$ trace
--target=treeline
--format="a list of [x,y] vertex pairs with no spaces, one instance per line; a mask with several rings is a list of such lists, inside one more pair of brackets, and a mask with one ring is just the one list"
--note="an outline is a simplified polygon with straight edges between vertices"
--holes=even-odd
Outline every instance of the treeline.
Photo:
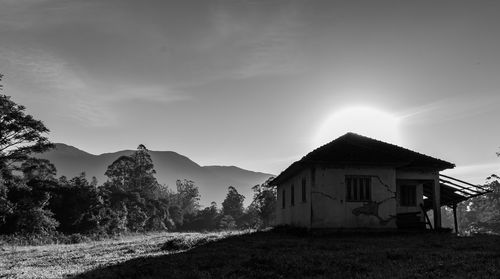
[[114,161],[106,170],[107,181],[100,186],[94,176],[89,182],[84,172],[79,176],[69,179],[64,176],[56,178],[56,168],[46,159],[29,158],[16,169],[20,171],[18,175],[3,169],[2,182],[2,210],[0,214],[0,234],[33,234],[46,235],[56,232],[71,234],[113,235],[128,232],[165,231],[193,231],[252,228],[257,228],[269,225],[273,217],[276,192],[265,184],[254,186],[255,195],[252,204],[245,209],[243,205],[244,197],[231,185],[220,209],[214,201],[209,207],[201,208],[199,204],[200,194],[194,182],[187,180],[178,180],[174,191],[156,181],[153,163],[145,146],[139,145],[138,149],[131,156],[123,156]]
[[277,192],[265,183],[253,187],[254,195],[251,205],[244,209],[243,205],[244,197],[231,185],[220,209],[214,201],[210,206],[203,208],[199,205],[200,194],[194,182],[189,180],[177,180],[175,191],[156,181],[153,162],[146,147],[141,144],[132,155],[119,157],[106,170],[107,181],[100,186],[95,178],[88,179],[84,173],[74,178],[57,177],[56,167],[47,160],[33,156],[54,147],[45,136],[49,131],[42,122],[25,113],[25,107],[14,103],[9,96],[0,94],[0,235],[47,235],[58,234],[113,235],[126,232],[167,231],[203,231],[265,227],[272,223]]

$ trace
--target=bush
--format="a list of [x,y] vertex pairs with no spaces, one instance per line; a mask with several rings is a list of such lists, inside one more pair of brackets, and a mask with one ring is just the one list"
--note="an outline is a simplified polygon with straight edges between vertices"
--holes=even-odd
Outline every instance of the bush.
[[186,235],[178,237],[174,237],[163,244],[161,248],[162,251],[174,251],[185,250],[193,248],[207,243],[211,241],[216,240],[222,237],[222,234],[218,235],[205,235],[196,235],[192,236]]
[[89,242],[91,240],[88,236],[77,233],[70,235],[69,236],[69,242],[72,244],[80,243],[85,242]]

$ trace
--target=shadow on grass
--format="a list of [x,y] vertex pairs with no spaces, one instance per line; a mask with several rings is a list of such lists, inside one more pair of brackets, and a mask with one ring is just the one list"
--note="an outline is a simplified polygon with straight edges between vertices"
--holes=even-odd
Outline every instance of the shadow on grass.
[[221,240],[210,242],[187,251],[154,257],[139,258],[86,272],[72,278],[306,278],[438,278],[443,277],[500,278],[500,237],[496,236],[457,237],[447,234],[381,234],[351,233],[314,235],[280,231],[269,231],[233,236]]

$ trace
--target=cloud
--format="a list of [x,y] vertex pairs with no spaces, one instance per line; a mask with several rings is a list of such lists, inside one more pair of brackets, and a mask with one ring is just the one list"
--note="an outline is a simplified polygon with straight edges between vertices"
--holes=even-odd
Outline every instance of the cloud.
[[445,98],[419,106],[412,107],[399,113],[399,118],[403,120],[405,124],[418,123],[428,123],[430,120],[433,123],[454,121],[473,117],[477,115],[488,113],[497,109],[496,105],[500,100],[500,96],[488,93],[489,94],[472,94],[476,97],[472,98],[466,95],[449,97]]
[[0,72],[6,74],[6,80],[22,90],[17,90],[17,94],[23,95],[25,99],[39,100],[39,102],[50,105],[51,109],[44,112],[62,117],[74,119],[85,126],[98,127],[107,127],[115,125],[119,122],[116,107],[123,102],[138,100],[160,103],[170,103],[189,99],[189,96],[181,92],[172,90],[162,84],[151,84],[147,86],[134,84],[135,82],[114,84],[92,79],[75,69],[77,67],[46,51],[40,49],[24,48],[14,49],[0,46]]

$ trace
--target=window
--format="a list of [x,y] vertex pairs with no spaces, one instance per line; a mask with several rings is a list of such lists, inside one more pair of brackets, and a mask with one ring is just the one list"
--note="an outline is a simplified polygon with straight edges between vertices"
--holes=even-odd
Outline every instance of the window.
[[416,185],[401,185],[400,188],[400,205],[403,206],[416,206]]
[[306,179],[304,178],[302,178],[302,202],[306,202]]
[[371,178],[364,176],[346,176],[345,180],[346,188],[346,201],[350,202],[354,202],[371,201]]
[[294,186],[292,183],[291,188],[291,206],[294,206]]
[[285,196],[286,198],[285,193],[286,193],[284,188],[282,191],[282,208],[285,208],[286,203],[284,202],[286,201]]

